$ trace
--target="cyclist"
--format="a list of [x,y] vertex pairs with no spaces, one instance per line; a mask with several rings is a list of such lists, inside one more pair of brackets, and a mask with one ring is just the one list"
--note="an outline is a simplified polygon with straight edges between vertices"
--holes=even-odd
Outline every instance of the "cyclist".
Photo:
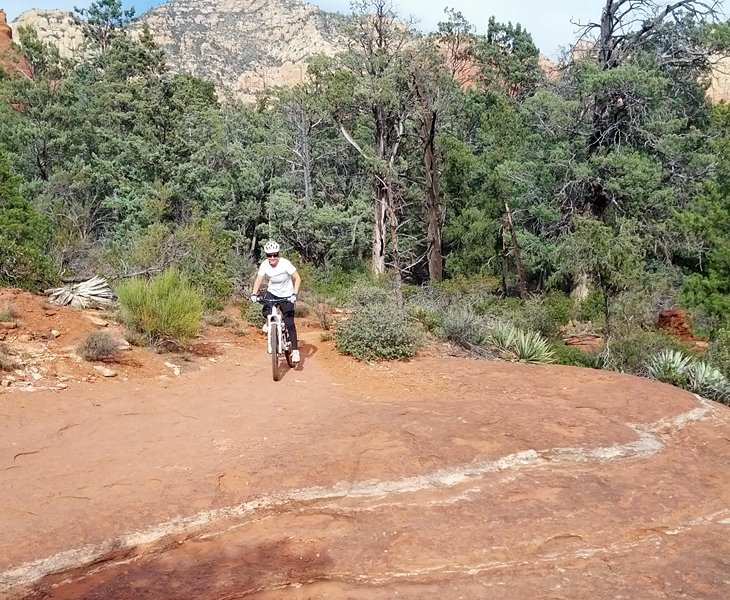
[[[264,300],[271,300],[279,304],[283,315],[283,320],[287,329],[292,347],[291,360],[295,363],[300,362],[300,357],[296,327],[294,322],[295,306],[301,281],[298,271],[288,259],[279,257],[280,246],[277,242],[270,240],[263,246],[267,258],[261,264],[253,284],[250,298],[251,302],[257,302],[259,288],[264,278],[269,279]],[[263,313],[265,319],[271,312],[274,306],[264,304]]]

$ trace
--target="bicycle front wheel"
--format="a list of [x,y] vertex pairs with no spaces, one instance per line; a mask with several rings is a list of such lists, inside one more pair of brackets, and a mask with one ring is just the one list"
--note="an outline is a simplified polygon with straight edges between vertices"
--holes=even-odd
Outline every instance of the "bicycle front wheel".
[[283,332],[284,345],[283,349],[287,364],[290,368],[294,368],[295,364],[293,361],[291,356],[292,352],[291,347],[291,343],[289,338],[288,331],[284,325]]
[[278,324],[272,320],[269,330],[269,340],[271,353],[272,371],[272,376],[274,381],[278,381],[278,373],[279,351],[279,337]]

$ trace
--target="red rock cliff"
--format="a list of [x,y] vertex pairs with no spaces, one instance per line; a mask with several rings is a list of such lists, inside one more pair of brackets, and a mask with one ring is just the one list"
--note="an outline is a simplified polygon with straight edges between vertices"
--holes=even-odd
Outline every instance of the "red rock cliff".
[[7,16],[4,10],[0,8],[0,68],[10,73],[24,75],[31,78],[31,72],[29,66],[19,55],[15,48],[13,48],[12,30],[7,22]]
[[7,17],[5,11],[2,9],[0,9],[0,53],[4,52],[11,46],[12,40],[12,31],[7,22]]

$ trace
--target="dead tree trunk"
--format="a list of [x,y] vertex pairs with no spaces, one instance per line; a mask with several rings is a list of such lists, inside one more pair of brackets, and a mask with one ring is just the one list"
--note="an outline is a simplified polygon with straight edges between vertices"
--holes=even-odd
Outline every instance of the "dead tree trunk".
[[503,204],[505,212],[505,223],[510,233],[514,254],[520,296],[523,300],[527,299],[527,289],[526,276],[521,257],[521,252],[514,225],[510,208],[506,196],[503,196]]

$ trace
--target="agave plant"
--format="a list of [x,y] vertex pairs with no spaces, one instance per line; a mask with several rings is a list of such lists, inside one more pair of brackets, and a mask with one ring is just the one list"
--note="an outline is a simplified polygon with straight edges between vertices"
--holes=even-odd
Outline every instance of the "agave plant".
[[492,327],[488,333],[487,336],[488,341],[498,348],[505,351],[510,352],[517,334],[518,330],[514,325],[505,321],[497,321]]
[[488,335],[489,341],[500,349],[509,353],[522,362],[541,364],[553,363],[556,359],[554,352],[548,341],[537,332],[521,330],[513,325],[505,322],[497,322]]
[[539,364],[546,364],[555,362],[556,358],[553,349],[547,340],[541,336],[538,332],[532,331],[517,330],[517,332],[511,350],[515,355],[517,359],[523,362]]
[[673,350],[664,350],[654,355],[646,362],[646,369],[650,378],[681,387],[685,386],[688,380],[689,374],[689,370],[692,365],[692,358],[679,351]]
[[730,381],[716,368],[703,362],[697,362],[688,369],[689,389],[699,395],[726,403],[730,402]]

